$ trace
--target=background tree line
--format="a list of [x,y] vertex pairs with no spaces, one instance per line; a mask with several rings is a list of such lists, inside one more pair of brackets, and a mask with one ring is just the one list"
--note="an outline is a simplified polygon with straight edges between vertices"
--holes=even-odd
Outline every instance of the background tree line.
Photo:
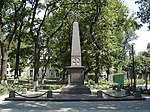
[[[1,56],[1,83],[4,84],[7,79],[6,75],[7,73],[7,62],[10,63],[12,68],[15,72],[14,79],[18,79],[19,75],[26,66],[30,66],[34,68],[34,77],[33,81],[36,82],[39,80],[39,75],[41,75],[43,79],[47,69],[47,68],[52,67],[56,69],[63,79],[64,78],[67,65],[70,65],[70,59],[71,39],[72,35],[73,13],[77,12],[81,15],[78,20],[80,27],[80,33],[82,50],[83,64],[86,68],[85,71],[85,75],[88,73],[95,73],[95,82],[99,81],[98,80],[98,76],[104,69],[109,71],[111,67],[120,68],[126,64],[127,58],[126,52],[132,47],[129,42],[137,38],[135,31],[141,26],[136,22],[136,18],[134,14],[129,15],[129,9],[124,5],[123,1],[117,0],[85,0],[87,1],[79,0],[0,0],[0,34]],[[39,68],[42,68],[43,73],[39,74]]]

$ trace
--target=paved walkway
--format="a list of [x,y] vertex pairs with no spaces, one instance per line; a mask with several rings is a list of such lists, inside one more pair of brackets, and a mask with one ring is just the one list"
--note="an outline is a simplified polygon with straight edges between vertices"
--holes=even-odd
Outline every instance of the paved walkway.
[[91,101],[93,102],[85,101],[76,101],[70,102],[72,101],[62,102],[42,101],[1,101],[5,99],[5,97],[8,97],[8,95],[3,95],[5,96],[0,96],[0,112],[150,112],[150,97],[148,96],[143,96],[147,98],[148,99],[141,101]]
[[6,100],[4,99],[6,98],[10,95],[7,94],[5,95],[0,96],[0,101]]
[[150,99],[148,99],[144,101],[104,101],[86,102],[85,101],[83,102],[48,102],[42,101],[38,102],[32,101],[0,101],[0,112],[150,112]]

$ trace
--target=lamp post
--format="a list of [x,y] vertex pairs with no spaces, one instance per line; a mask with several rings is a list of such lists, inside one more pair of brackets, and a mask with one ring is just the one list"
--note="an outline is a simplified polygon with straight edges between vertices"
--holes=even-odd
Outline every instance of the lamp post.
[[145,79],[146,77],[145,82],[146,80],[145,89],[147,90],[148,83],[147,76],[148,78],[147,69],[147,65],[145,68]]
[[135,68],[134,55],[134,45],[132,45],[132,70],[134,82],[134,91],[136,91],[136,79]]

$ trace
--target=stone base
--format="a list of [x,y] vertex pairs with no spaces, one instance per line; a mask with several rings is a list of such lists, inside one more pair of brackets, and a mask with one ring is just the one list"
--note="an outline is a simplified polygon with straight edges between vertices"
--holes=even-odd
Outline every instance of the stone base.
[[62,88],[61,94],[91,94],[91,92],[90,88],[86,87],[88,86],[82,85],[68,85],[64,88]]
[[32,86],[33,86],[33,90],[36,91],[38,91],[38,81],[33,81]]

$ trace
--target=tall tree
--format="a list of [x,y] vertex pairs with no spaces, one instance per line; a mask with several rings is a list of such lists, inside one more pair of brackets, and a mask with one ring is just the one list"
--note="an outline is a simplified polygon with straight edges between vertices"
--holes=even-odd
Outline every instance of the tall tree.
[[[41,53],[40,55],[43,46],[41,42],[43,41],[41,40],[45,40],[45,36],[43,39],[43,31],[44,33],[43,29],[42,31],[44,23],[49,16],[51,16],[50,14],[54,15],[52,14],[56,12],[60,9],[55,5],[60,2],[62,1],[57,0],[45,2],[43,3],[38,0],[34,0],[36,1],[32,3],[33,12],[31,17],[32,17],[31,21],[30,32],[32,38],[34,42],[34,65],[33,63],[34,67],[34,77],[33,79],[34,83],[33,81],[34,89],[38,84],[39,71],[40,65],[40,61]],[[44,15],[42,19],[37,18],[36,15],[42,10],[44,10]]]
[[[15,69],[15,78],[18,78],[18,70],[22,66],[26,66],[25,61],[30,60],[31,64],[34,68],[34,82],[36,87],[37,82],[39,79],[39,68],[43,68],[44,74],[46,73],[47,68],[51,67],[55,68],[58,73],[62,74],[63,79],[65,77],[66,65],[70,65],[70,51],[71,47],[72,27],[73,19],[72,15],[76,12],[81,14],[78,20],[80,27],[81,44],[82,48],[83,64],[86,68],[85,70],[85,74],[91,72],[95,73],[95,82],[98,83],[98,75],[101,74],[102,70],[106,68],[108,69],[113,66],[117,67],[122,64],[125,57],[125,53],[127,49],[128,43],[134,36],[135,38],[134,32],[137,27],[138,26],[133,17],[128,17],[128,9],[123,4],[120,0],[88,0],[84,1],[76,0],[77,1],[71,0],[48,0],[44,1],[36,0],[33,1],[29,0],[25,1],[17,0],[14,2],[10,0],[4,8],[1,8],[3,16],[1,16],[3,21],[2,30],[7,41],[6,43],[6,48],[12,48],[11,50],[9,49],[9,56],[12,56],[11,62],[13,63],[12,59],[16,58],[14,69]],[[13,47],[12,42],[16,44]],[[7,10],[12,10],[10,12]],[[13,54],[16,53],[16,56]],[[41,77],[44,78],[44,75]],[[4,11],[3,9],[7,9]],[[14,17],[14,19],[10,18]]]
[[[1,36],[1,52],[2,56],[1,67],[1,81],[2,85],[3,83],[7,83],[7,66],[8,52],[11,47],[13,41],[16,35],[16,33],[20,23],[20,19],[19,15],[23,7],[25,2],[24,0],[20,1],[16,1],[14,2],[10,0],[10,1],[1,0],[1,6],[0,10],[1,16],[0,18],[1,22],[0,21],[1,25],[1,28],[4,35],[3,36],[2,38]],[[20,4],[18,5],[15,4]]]

